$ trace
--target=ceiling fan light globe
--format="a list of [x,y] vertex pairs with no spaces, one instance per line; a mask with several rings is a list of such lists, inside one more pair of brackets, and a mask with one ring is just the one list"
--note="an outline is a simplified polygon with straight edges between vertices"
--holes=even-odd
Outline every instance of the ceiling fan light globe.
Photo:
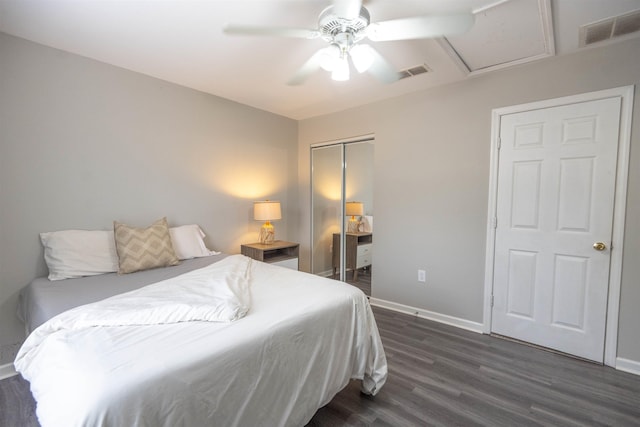
[[349,80],[350,75],[349,70],[349,65],[348,61],[344,58],[338,62],[337,66],[332,72],[331,78],[335,81],[345,81]]
[[369,45],[355,45],[350,51],[350,56],[354,66],[359,73],[363,73],[369,69],[373,63],[374,59],[374,56],[371,49]]
[[329,72],[330,72],[334,71],[337,67],[339,63],[339,60],[335,58],[323,56],[320,60],[320,64],[321,68]]
[[334,71],[339,64],[340,60],[340,48],[335,45],[330,45],[320,51],[320,66],[325,70],[330,72]]

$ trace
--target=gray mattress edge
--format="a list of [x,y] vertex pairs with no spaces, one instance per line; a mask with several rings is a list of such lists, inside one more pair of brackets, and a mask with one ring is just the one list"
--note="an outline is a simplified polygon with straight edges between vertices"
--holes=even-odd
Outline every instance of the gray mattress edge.
[[55,281],[51,281],[45,277],[38,277],[20,291],[17,309],[17,317],[24,322],[26,333],[30,333],[43,323],[61,313],[75,307],[98,301],[122,293],[127,292],[201,268],[205,267],[228,256],[223,254],[185,260],[175,266],[159,268],[121,275],[114,273],[110,273],[93,276]]

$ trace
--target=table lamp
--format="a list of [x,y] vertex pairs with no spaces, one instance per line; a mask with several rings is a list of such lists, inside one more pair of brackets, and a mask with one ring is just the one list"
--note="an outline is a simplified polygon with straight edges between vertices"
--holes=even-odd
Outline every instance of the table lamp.
[[348,227],[347,232],[354,233],[358,232],[359,225],[360,221],[355,219],[355,216],[361,216],[364,214],[363,203],[361,202],[346,202],[346,216],[351,216],[348,223]]
[[265,221],[260,230],[259,241],[262,244],[271,244],[274,242],[275,230],[274,226],[269,221],[281,219],[281,207],[280,202],[267,200],[265,201],[260,201],[254,202],[254,219],[256,220]]

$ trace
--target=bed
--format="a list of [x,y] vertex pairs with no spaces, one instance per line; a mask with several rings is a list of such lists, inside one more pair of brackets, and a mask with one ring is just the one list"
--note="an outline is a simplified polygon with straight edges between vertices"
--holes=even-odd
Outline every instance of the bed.
[[[19,314],[30,334],[15,360],[16,369],[29,381],[37,406],[36,412],[42,426],[198,426],[213,425],[246,426],[300,426],[306,424],[318,409],[326,404],[352,379],[362,380],[362,392],[374,395],[380,390],[387,377],[386,359],[373,315],[366,296],[358,289],[344,283],[252,260],[241,255],[216,255],[181,261],[179,265],[125,274],[111,273],[52,282],[45,278],[36,279],[21,292]],[[226,283],[228,297],[211,296],[225,303],[212,308],[199,303],[199,284],[205,276]],[[149,293],[169,297],[162,309],[146,304]]]

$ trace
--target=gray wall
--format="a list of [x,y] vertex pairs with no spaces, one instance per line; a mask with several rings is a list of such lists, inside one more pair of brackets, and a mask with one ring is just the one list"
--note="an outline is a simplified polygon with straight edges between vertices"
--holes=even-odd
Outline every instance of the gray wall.
[[[521,66],[468,79],[464,82],[404,96],[333,114],[301,121],[299,127],[300,207],[308,207],[309,147],[313,143],[375,133],[374,198],[376,202],[374,236],[374,265],[372,292],[374,297],[480,323],[483,319],[483,298],[491,123],[491,111],[495,108],[609,88],[640,83],[640,38],[604,47],[589,49],[574,55],[552,58]],[[636,328],[640,323],[640,265],[638,258],[640,247],[640,97],[636,91],[632,139],[619,331],[618,356],[640,362],[640,342]],[[417,269],[426,269],[427,285],[417,282]],[[308,240],[302,244],[302,256],[308,257]],[[300,234],[303,238],[310,235],[303,227]],[[309,260],[302,258],[301,265],[305,269]]]
[[277,238],[297,240],[297,122],[289,119],[88,59],[35,44],[0,33],[0,350],[0,364],[11,363],[16,346],[23,338],[23,328],[14,315],[18,291],[34,277],[46,274],[38,232],[73,228],[88,229],[109,229],[114,219],[143,227],[161,216],[167,216],[171,225],[198,223],[205,231],[210,248],[238,254],[241,244],[257,240],[260,223],[252,219],[252,201],[267,198],[283,202],[283,220],[275,222]]

